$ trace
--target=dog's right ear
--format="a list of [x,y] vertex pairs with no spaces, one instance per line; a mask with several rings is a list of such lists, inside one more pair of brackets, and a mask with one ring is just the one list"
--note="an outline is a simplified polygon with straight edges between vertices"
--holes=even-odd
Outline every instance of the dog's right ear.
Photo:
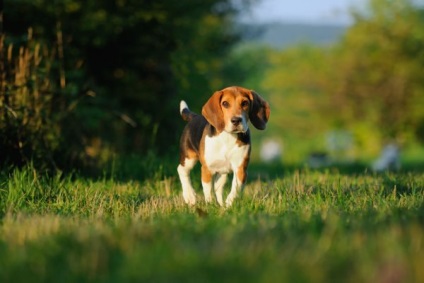
[[216,91],[210,98],[203,107],[202,110],[202,114],[211,125],[216,128],[218,132],[222,132],[224,130],[225,126],[224,117],[223,119],[223,114],[220,103],[221,103],[221,99],[223,95],[223,91]]

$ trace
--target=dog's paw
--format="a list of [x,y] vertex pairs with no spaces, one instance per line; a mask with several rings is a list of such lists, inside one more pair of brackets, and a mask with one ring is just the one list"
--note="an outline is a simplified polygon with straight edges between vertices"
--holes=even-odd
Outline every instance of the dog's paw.
[[183,195],[184,200],[186,204],[191,205],[195,205],[196,201],[196,195],[194,191],[187,191],[189,192],[184,192]]
[[205,197],[205,202],[208,204],[212,203],[212,197]]
[[217,201],[220,206],[223,207],[224,205],[222,197],[221,198],[217,198]]
[[228,196],[225,202],[227,208],[231,207],[233,203],[234,199],[234,198],[229,196],[229,198]]

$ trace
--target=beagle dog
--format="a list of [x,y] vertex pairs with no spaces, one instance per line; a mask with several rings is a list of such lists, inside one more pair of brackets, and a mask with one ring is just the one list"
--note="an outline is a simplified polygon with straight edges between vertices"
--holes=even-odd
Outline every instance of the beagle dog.
[[180,163],[177,169],[182,187],[184,200],[187,204],[194,205],[196,201],[196,195],[190,180],[190,172],[197,162],[201,162],[201,178],[205,201],[209,204],[212,200],[212,187],[214,187],[216,198],[219,205],[223,206],[223,189],[228,173],[233,172],[233,177],[231,190],[225,201],[227,207],[231,206],[238,192],[242,190],[247,178],[247,169],[251,153],[250,134],[248,126],[248,120],[259,130],[264,130],[270,114],[269,104],[255,92],[241,87],[233,86],[214,93],[202,108],[202,116],[190,111],[185,101],[180,102],[180,112],[183,119],[188,122],[183,131],[180,142]]

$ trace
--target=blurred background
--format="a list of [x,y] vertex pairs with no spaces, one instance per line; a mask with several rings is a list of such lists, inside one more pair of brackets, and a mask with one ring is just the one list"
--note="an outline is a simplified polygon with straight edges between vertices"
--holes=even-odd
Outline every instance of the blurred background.
[[[202,1],[130,0],[13,0],[2,13],[0,49],[0,161],[2,166],[20,166],[31,163],[40,168],[97,172],[115,160],[145,160],[162,159],[177,163],[179,136],[185,124],[179,114],[179,100],[185,99],[192,110],[199,112],[204,103],[213,92],[231,85],[238,85],[255,90],[270,102],[272,112],[268,127],[264,132],[253,131],[253,161],[287,165],[327,166],[333,164],[367,164],[377,170],[391,167],[398,169],[402,165],[415,166],[424,162],[424,1],[400,0],[325,0],[304,2],[283,0],[206,0]],[[127,163],[136,166],[138,161]]]

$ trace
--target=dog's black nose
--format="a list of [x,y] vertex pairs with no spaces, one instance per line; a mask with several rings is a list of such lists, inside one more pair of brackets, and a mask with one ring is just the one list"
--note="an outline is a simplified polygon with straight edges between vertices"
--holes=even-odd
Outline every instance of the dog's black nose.
[[231,123],[235,126],[239,125],[242,120],[242,118],[240,117],[232,117],[231,119]]

